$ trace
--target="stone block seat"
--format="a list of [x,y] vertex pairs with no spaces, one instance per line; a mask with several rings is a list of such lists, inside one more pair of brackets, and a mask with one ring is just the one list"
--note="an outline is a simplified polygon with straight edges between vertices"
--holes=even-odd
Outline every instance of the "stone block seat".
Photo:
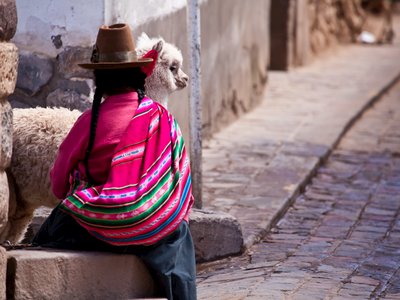
[[45,249],[28,249],[7,251],[7,299],[117,299],[126,299],[147,298],[153,295],[154,283],[152,278],[142,261],[133,255],[128,255],[99,252],[82,252]]
[[[239,255],[243,249],[243,236],[241,227],[238,221],[232,216],[226,213],[201,209],[193,209],[190,215],[189,223],[192,236],[194,242],[197,262],[212,261],[221,258],[234,255]],[[28,229],[24,243],[29,243],[42,224],[50,213],[50,209],[42,207],[36,211],[33,219]]]
[[[133,255],[117,254],[101,252],[73,251],[39,248],[29,248],[7,251],[7,276],[6,285],[7,299],[127,299],[149,298],[153,295],[155,288],[154,282],[148,270],[141,260]],[[207,261],[226,256],[240,254],[243,243],[243,239],[240,226],[236,219],[227,214],[194,209],[191,215],[190,225],[195,245],[197,261]],[[30,228],[30,235],[34,234],[48,214],[45,212],[36,216]]]

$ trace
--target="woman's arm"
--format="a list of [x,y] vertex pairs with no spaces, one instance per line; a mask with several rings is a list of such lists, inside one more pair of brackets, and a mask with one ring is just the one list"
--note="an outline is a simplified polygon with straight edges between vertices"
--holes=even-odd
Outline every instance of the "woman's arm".
[[54,163],[50,173],[51,186],[53,194],[59,199],[65,199],[70,188],[69,183],[69,178],[72,171],[77,168],[79,161],[83,160],[85,151],[86,151],[89,132],[90,116],[90,110],[82,114],[75,123],[66,137],[60,146]]

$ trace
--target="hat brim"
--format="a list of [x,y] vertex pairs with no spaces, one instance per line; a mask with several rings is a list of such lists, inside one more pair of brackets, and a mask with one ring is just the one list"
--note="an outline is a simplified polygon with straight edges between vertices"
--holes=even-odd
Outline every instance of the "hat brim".
[[109,62],[89,63],[83,63],[77,64],[81,67],[87,69],[121,69],[138,67],[142,67],[148,65],[153,62],[153,58],[143,58],[133,62]]

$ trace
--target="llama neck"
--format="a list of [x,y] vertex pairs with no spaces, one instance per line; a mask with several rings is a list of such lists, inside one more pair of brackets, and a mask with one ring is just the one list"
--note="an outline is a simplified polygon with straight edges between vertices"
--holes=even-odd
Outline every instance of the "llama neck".
[[156,101],[165,107],[169,106],[168,105],[168,95],[169,95],[166,91],[152,88],[152,86],[146,84],[146,92],[147,96],[151,98],[152,100]]

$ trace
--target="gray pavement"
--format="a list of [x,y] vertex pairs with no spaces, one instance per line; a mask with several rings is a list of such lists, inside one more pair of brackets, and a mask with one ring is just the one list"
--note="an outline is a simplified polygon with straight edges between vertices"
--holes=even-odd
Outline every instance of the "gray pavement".
[[299,195],[285,215],[259,243],[250,248],[246,254],[242,256],[200,266],[199,279],[199,299],[377,299],[400,299],[400,139],[400,82],[374,106],[370,108],[344,137],[325,163],[321,166],[303,194]]
[[[258,108],[215,136],[204,151],[204,207],[231,213],[241,223],[247,249],[246,253],[241,256],[199,266],[198,283],[199,299],[358,299],[377,298],[400,299],[400,252],[399,248],[400,236],[400,177],[400,88],[399,83],[359,120],[354,122],[398,80],[400,72],[400,43],[398,38],[393,45],[377,46],[344,46],[319,58],[311,65],[286,73],[271,73],[263,102]],[[353,124],[353,129],[344,135]]]

